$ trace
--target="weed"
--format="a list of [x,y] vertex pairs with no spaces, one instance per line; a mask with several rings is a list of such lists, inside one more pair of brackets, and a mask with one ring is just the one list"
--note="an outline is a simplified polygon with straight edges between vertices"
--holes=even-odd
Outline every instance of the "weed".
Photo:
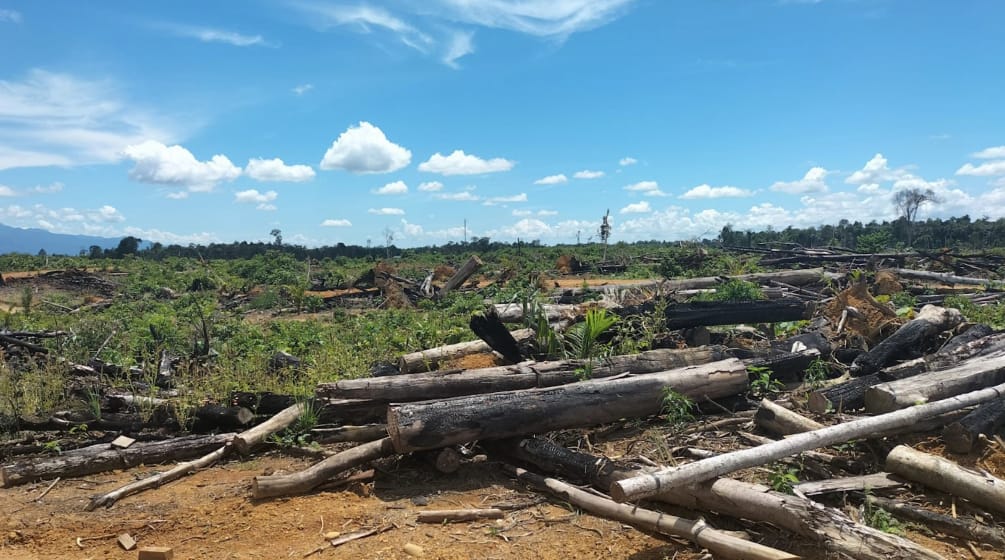
[[782,383],[772,377],[772,372],[769,368],[757,366],[747,366],[748,374],[754,378],[750,383],[750,391],[752,395],[758,398],[765,398],[778,393],[785,387]]
[[759,286],[754,283],[742,280],[735,279],[731,279],[715,286],[715,292],[707,292],[700,294],[692,299],[692,301],[712,301],[725,302],[748,301],[760,300],[764,299],[764,295]]
[[57,455],[61,455],[62,451],[58,441],[56,440],[46,442],[43,446],[44,450],[49,453],[53,453]]
[[586,361],[582,368],[577,369],[577,375],[582,379],[589,379],[592,375],[594,360],[603,356],[611,349],[599,341],[600,337],[619,321],[617,316],[608,314],[606,309],[592,309],[587,312],[584,322],[577,324],[568,331],[565,336],[565,343],[568,355],[573,358]]
[[811,389],[821,388],[828,377],[829,369],[827,363],[817,357],[808,367],[804,376],[804,384]]
[[794,486],[800,482],[798,476],[799,470],[795,468],[787,468],[783,465],[779,464],[774,468],[770,477],[769,484],[774,491],[789,494],[793,494]]
[[688,423],[694,421],[697,409],[697,405],[691,398],[676,391],[670,387],[664,387],[661,398],[661,411],[666,421],[675,432],[680,430]]
[[902,534],[903,530],[898,520],[883,508],[875,506],[869,498],[868,491],[863,508],[863,519],[866,525],[883,532],[893,534]]

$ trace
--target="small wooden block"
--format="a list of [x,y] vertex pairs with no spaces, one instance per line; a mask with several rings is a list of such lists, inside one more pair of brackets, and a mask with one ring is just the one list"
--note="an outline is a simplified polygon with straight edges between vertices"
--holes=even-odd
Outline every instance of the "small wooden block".
[[125,550],[127,551],[131,550],[135,548],[137,543],[128,533],[125,533],[118,535],[117,540],[118,544]]
[[139,548],[138,560],[173,560],[173,549],[169,547],[153,546]]
[[136,440],[132,438],[125,436],[120,436],[111,442],[111,445],[114,447],[123,449],[127,448],[133,444]]

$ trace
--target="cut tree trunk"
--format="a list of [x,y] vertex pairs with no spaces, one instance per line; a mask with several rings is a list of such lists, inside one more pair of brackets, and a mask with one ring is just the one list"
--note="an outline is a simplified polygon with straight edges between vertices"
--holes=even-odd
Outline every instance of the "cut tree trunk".
[[926,348],[930,347],[938,335],[957,326],[963,322],[963,318],[959,311],[955,309],[926,305],[921,310],[916,318],[902,325],[899,329],[868,352],[857,357],[852,364],[850,370],[854,377],[871,374],[899,360],[916,358],[923,354]]
[[394,450],[389,437],[379,440],[362,444],[334,455],[302,471],[286,475],[258,476],[253,479],[252,494],[255,499],[267,498],[305,493],[327,481],[334,476],[349,469],[365,464],[373,460],[392,455]]
[[701,326],[728,325],[744,323],[770,323],[801,320],[810,318],[815,308],[815,303],[790,298],[788,299],[748,301],[712,302],[694,302],[666,306],[666,329],[673,330]]
[[866,390],[865,397],[866,411],[872,414],[884,413],[922,403],[941,400],[949,397],[978,390],[1005,382],[1005,352],[999,355],[970,361],[945,370],[919,375],[907,379],[876,385]]
[[[344,380],[319,384],[315,392],[319,398],[366,399],[387,402],[407,402],[504,391],[556,386],[575,382],[581,379],[576,372],[588,365],[583,359],[543,362],[527,362],[515,365],[475,369]],[[591,376],[595,378],[608,377],[625,373],[637,374],[664,371],[692,365],[704,364],[728,358],[723,346],[707,346],[702,348],[670,349],[658,349],[630,355],[622,355],[599,359],[592,365]]]
[[957,276],[949,274],[900,268],[888,269],[898,276],[902,278],[941,283],[944,284],[958,284],[980,286],[986,286],[999,285],[1002,283],[991,280],[979,278]]
[[899,518],[919,523],[926,528],[943,534],[998,547],[999,550],[1005,549],[1005,531],[995,526],[987,526],[970,519],[954,517],[930,511],[914,505],[880,497],[869,495],[864,499],[873,506],[881,508]]
[[576,427],[586,427],[629,417],[643,417],[660,413],[664,391],[670,389],[695,399],[726,397],[747,391],[747,373],[742,363],[735,358],[707,364],[648,374],[594,380],[555,387],[501,392],[414,403],[393,404],[388,407],[388,432],[397,452],[401,453],[465,443],[477,440],[495,439]]
[[473,255],[469,259],[446,283],[439,291],[438,295],[442,297],[451,291],[461,286],[473,274],[483,265],[482,261],[477,255]]
[[234,438],[233,444],[236,450],[242,455],[247,455],[256,446],[260,444],[270,435],[286,428],[298,419],[303,412],[304,408],[304,403],[297,403],[283,410],[268,420],[240,434]]
[[112,448],[107,444],[100,444],[72,451],[53,457],[26,459],[0,467],[0,481],[6,488],[42,479],[60,477],[66,478],[83,476],[96,473],[130,468],[142,464],[151,465],[175,460],[201,456],[222,446],[233,439],[233,433],[205,436],[186,436],[163,441],[147,443],[137,443],[125,449]]
[[[443,346],[402,355],[398,362],[398,368],[401,373],[415,373],[432,371],[438,368],[440,364],[466,356],[491,352],[491,348],[483,340],[477,340]],[[521,329],[510,332],[513,337],[518,342],[523,342],[534,337],[534,329]]]
[[619,481],[611,487],[611,496],[619,501],[635,500],[656,495],[674,488],[690,485],[745,468],[757,466],[808,450],[866,437],[878,432],[908,427],[924,419],[1003,397],[1005,390],[1004,384],[990,388],[947,399],[889,413],[830,426],[822,429],[793,435],[786,439],[769,444],[725,454],[644,476]]
[[[538,307],[549,323],[555,323],[561,321],[577,321],[584,317],[590,309],[613,309],[619,306],[606,300],[584,302],[580,304],[543,304]],[[501,321],[508,323],[518,323],[523,321],[525,316],[525,306],[520,303],[493,304],[494,311]]]
[[898,445],[887,455],[885,466],[886,470],[908,479],[953,495],[964,498],[978,505],[1000,512],[1005,512],[1005,481],[984,473],[979,473],[966,469],[947,459],[917,451],[905,445]]
[[500,355],[509,363],[519,363],[524,359],[517,341],[499,318],[491,312],[484,314],[477,314],[470,317],[469,328],[494,351]]
[[331,428],[327,428],[321,427],[312,429],[311,432],[315,439],[320,443],[355,442],[365,442],[377,440],[387,436],[386,424],[369,424],[360,426],[342,426]]
[[254,419],[254,414],[247,408],[236,406],[227,407],[213,404],[207,404],[197,409],[194,414],[195,421],[192,427],[192,431],[199,432],[206,432],[217,429],[232,430],[240,430],[246,428]]
[[763,399],[754,416],[754,421],[759,427],[777,435],[786,435],[816,430],[825,427],[819,423],[781,406],[767,399]]
[[[929,550],[900,537],[888,534],[854,522],[838,510],[825,507],[810,500],[774,492],[763,486],[727,479],[711,482],[657,496],[657,500],[683,506],[695,511],[713,511],[732,517],[771,523],[816,542],[825,550],[860,560],[886,560],[895,559],[912,560],[941,558]],[[490,450],[569,478],[588,482],[605,493],[614,482],[637,476],[639,471],[618,464],[608,459],[570,450],[542,438],[513,439],[490,443]]]
[[953,453],[969,453],[973,450],[981,435],[992,436],[1005,424],[1005,399],[1000,399],[983,404],[958,421],[948,424],[943,431],[942,436],[947,448]]

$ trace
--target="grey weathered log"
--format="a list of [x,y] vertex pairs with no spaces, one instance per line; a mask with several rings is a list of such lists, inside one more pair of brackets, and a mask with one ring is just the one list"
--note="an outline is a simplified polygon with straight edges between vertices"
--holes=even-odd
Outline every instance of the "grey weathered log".
[[[583,359],[541,362],[526,362],[516,365],[453,371],[406,374],[391,376],[343,380],[319,384],[316,389],[317,396],[324,398],[366,399],[389,402],[406,402],[503,391],[556,386],[575,382],[581,379],[577,372],[588,365]],[[596,379],[626,373],[650,373],[721,360],[728,357],[723,346],[707,346],[699,348],[649,350],[638,354],[613,356],[596,360],[591,366],[591,376]]]
[[649,416],[660,412],[664,390],[671,389],[697,400],[713,399],[735,395],[747,391],[747,371],[739,360],[731,359],[661,372],[593,380],[554,387],[492,393],[413,403],[397,403],[388,407],[388,432],[398,453],[437,448],[479,440],[502,438],[567,428],[592,426],[624,418]]
[[978,442],[981,435],[990,437],[1005,425],[1005,399],[1000,399],[983,404],[962,418],[947,425],[942,432],[943,440],[950,451],[956,453],[970,453]]
[[963,317],[957,309],[926,305],[921,310],[916,318],[904,324],[895,332],[866,353],[855,359],[850,368],[853,377],[871,374],[900,360],[917,358],[930,346],[938,335],[957,326],[963,322]]
[[[596,301],[591,301],[579,304],[540,304],[538,308],[550,324],[561,321],[577,321],[584,317],[590,309],[616,309],[619,305],[604,299]],[[494,311],[501,321],[508,323],[518,323],[524,321],[527,306],[521,303],[493,304]]]
[[901,278],[933,282],[938,282],[944,284],[958,284],[978,286],[1000,286],[1003,282],[986,279],[970,277],[964,277],[950,274],[899,268],[888,269]]
[[905,445],[899,445],[888,454],[885,463],[886,470],[929,487],[966,499],[975,504],[1000,512],[1005,512],[1005,481],[983,472],[980,473],[966,469],[947,459],[915,450]]
[[840,280],[843,275],[826,271],[822,268],[787,270],[774,272],[745,274],[726,277],[718,276],[691,278],[677,278],[661,281],[655,280],[624,284],[597,285],[571,289],[557,289],[553,293],[562,294],[573,294],[587,292],[609,292],[629,289],[648,288],[654,288],[663,291],[675,291],[714,288],[725,280],[733,279],[751,282],[757,284],[764,284],[772,280],[783,282],[791,285],[800,286],[823,283],[827,280]]
[[142,464],[149,465],[200,456],[219,448],[231,440],[235,434],[227,433],[204,436],[185,436],[168,440],[148,443],[137,443],[125,449],[112,448],[107,444],[100,444],[67,452],[59,456],[25,459],[0,467],[0,482],[6,488],[42,479],[60,477],[66,478],[83,476],[96,473],[130,468]]
[[823,425],[798,413],[783,407],[767,399],[763,399],[754,416],[754,422],[761,428],[778,435],[786,435],[804,432],[823,428]]
[[859,491],[868,493],[874,490],[892,488],[904,486],[907,482],[889,473],[882,472],[865,475],[830,479],[818,481],[803,482],[795,485],[793,489],[800,495],[814,495],[831,493]]
[[465,263],[446,283],[438,292],[438,296],[443,296],[462,285],[473,274],[483,265],[482,260],[476,255],[472,255]]
[[[491,352],[491,348],[483,340],[476,340],[438,347],[402,355],[398,361],[398,369],[403,373],[413,373],[433,371],[438,368],[440,364],[466,356]],[[510,333],[518,343],[534,338],[534,329],[519,329]]]
[[286,475],[258,476],[253,479],[252,494],[255,499],[267,498],[305,493],[327,481],[334,476],[349,469],[365,464],[373,460],[392,455],[394,450],[389,437],[379,440],[362,444],[336,454],[304,470]]
[[[768,522],[809,539],[825,550],[860,560],[912,560],[941,558],[929,550],[900,537],[888,534],[854,522],[837,509],[827,507],[807,499],[774,492],[764,486],[728,479],[720,479],[654,497],[655,500],[683,506],[694,511],[714,511],[720,514],[760,522]],[[514,438],[488,444],[491,452],[504,455],[574,480],[587,482],[605,493],[614,482],[638,475],[639,471],[609,459],[571,450],[541,438]]]
[[304,410],[304,403],[297,403],[280,412],[268,420],[240,434],[234,438],[233,446],[242,455],[246,455],[256,446],[262,443],[270,435],[286,428],[298,419]]
[[986,356],[976,360],[971,360],[945,370],[928,373],[897,381],[876,385],[867,389],[865,395],[865,403],[866,411],[872,414],[883,413],[927,402],[937,401],[953,396],[978,390],[1005,382],[1005,353],[994,356]]
[[1005,383],[994,387],[873,417],[863,418],[845,423],[829,426],[822,429],[793,435],[786,439],[769,444],[734,452],[646,475],[620,481],[611,486],[611,496],[619,501],[634,500],[653,496],[677,487],[686,486],[739,470],[768,463],[803,451],[867,437],[877,432],[906,428],[925,419],[1003,397],[1005,393]]
[[865,495],[865,501],[874,507],[882,508],[896,517],[921,524],[925,528],[947,535],[996,547],[1000,550],[1005,548],[1005,531],[994,525],[984,525],[972,519],[960,517],[953,517],[925,509],[919,506],[877,496],[871,495]]

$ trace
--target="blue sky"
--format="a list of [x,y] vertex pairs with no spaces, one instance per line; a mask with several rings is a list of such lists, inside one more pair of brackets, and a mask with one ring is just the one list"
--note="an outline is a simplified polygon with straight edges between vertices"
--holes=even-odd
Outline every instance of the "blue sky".
[[0,223],[64,233],[138,237],[168,243],[264,240],[278,227],[287,241],[304,244],[383,243],[383,230],[393,231],[397,246],[440,244],[473,236],[561,243],[594,237],[602,215],[610,208],[614,241],[713,237],[724,224],[753,229],[894,218],[891,194],[905,188],[934,189],[942,202],[922,209],[921,216],[1005,217],[1005,32],[1005,1],[988,0],[390,0],[386,2],[298,0],[100,2],[0,0],[0,154]]

